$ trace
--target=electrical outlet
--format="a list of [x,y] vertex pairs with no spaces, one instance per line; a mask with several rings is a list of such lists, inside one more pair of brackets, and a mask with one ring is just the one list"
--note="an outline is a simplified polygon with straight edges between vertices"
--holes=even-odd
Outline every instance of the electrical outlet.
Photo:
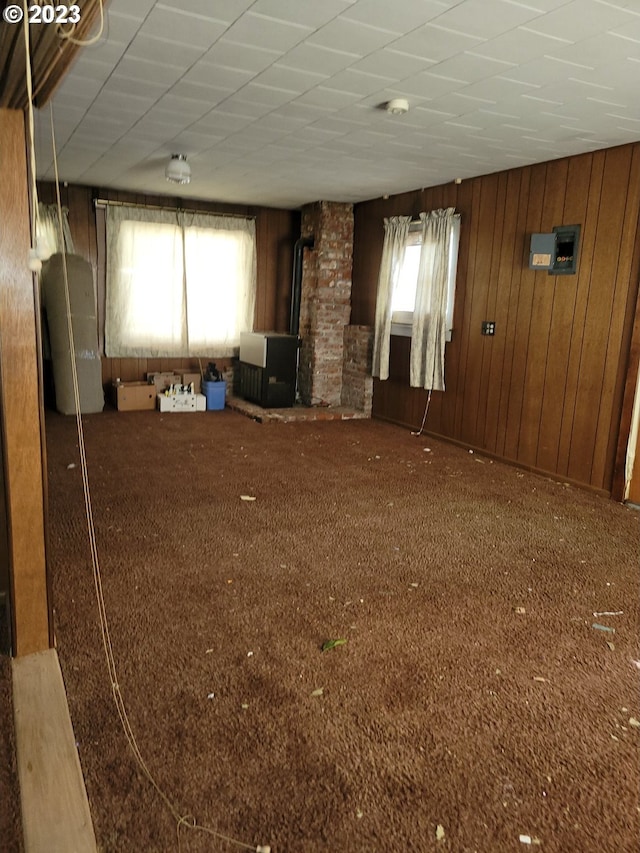
[[493,336],[495,335],[495,321],[482,321],[482,335]]

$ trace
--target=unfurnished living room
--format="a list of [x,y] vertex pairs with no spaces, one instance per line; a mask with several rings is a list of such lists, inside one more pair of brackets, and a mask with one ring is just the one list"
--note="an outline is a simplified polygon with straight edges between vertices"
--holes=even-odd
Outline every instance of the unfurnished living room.
[[640,838],[640,306],[640,2],[629,0],[83,0],[71,5],[3,1],[0,28],[0,497],[0,849],[20,853],[253,851],[259,853],[469,852],[633,853]]

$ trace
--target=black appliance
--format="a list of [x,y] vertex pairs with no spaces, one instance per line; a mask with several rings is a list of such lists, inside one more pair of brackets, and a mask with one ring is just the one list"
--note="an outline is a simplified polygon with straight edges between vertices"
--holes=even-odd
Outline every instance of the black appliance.
[[297,356],[299,342],[299,336],[272,332],[241,333],[240,346],[240,396],[265,408],[287,408],[294,406],[296,391]]

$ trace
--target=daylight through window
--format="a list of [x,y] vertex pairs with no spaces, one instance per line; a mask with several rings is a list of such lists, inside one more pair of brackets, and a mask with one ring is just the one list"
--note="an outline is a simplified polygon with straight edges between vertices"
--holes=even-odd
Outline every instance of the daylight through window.
[[105,337],[106,354],[111,357],[231,356],[236,354],[241,331],[252,331],[255,299],[255,222],[250,219],[138,209],[112,206],[107,208],[107,271]]

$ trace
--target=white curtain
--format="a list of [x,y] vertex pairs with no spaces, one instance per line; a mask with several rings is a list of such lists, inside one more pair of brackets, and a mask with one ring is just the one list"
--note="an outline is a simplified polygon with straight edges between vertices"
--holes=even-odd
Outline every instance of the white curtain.
[[190,355],[232,355],[234,348],[239,347],[240,332],[253,330],[256,284],[255,221],[247,219],[183,214],[185,218],[185,275],[187,283],[187,324]]
[[422,243],[412,327],[410,362],[410,386],[445,391],[444,372],[445,343],[447,330],[447,310],[448,286],[453,256],[452,251],[457,244],[456,240],[460,217],[452,207],[420,214],[422,230]]
[[402,265],[411,220],[411,216],[397,216],[384,219],[384,238],[377,293],[373,355],[373,376],[385,380],[389,378],[389,356],[393,293],[397,284]]
[[246,219],[111,205],[107,207],[107,257],[105,346],[108,357],[232,356],[239,345],[240,332],[252,330],[256,285],[255,221]]
[[57,205],[38,204],[37,241],[41,259],[46,260],[53,254],[60,253],[65,250],[67,254],[74,254],[74,247],[68,221],[68,208],[62,208],[62,227],[64,243],[61,238],[58,211]]

